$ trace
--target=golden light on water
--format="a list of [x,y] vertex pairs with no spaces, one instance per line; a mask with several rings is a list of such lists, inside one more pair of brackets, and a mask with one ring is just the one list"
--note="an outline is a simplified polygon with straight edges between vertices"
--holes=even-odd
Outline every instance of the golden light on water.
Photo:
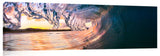
[[[83,49],[83,47],[90,44],[91,43],[95,42],[101,38],[102,36],[106,31],[100,32],[102,33],[98,32],[98,31],[97,27],[101,27],[96,24],[97,25],[95,25],[87,30],[81,31],[69,31],[63,32],[65,31],[57,32],[36,32],[28,33],[14,34],[10,33],[8,34],[4,34],[5,39],[4,42],[6,42],[13,39],[18,39],[13,42],[8,42],[12,45],[13,45],[12,47],[15,47],[11,49],[14,50],[56,50],[73,49],[79,50]],[[36,27],[40,29],[48,29],[50,24],[45,20],[42,19],[38,21],[35,20],[37,19],[30,19],[30,17],[28,21],[27,16],[22,15],[21,21],[24,23],[21,23],[21,29],[24,28],[22,29],[28,28],[32,28]],[[63,19],[60,19],[61,25],[62,23],[61,27],[65,24],[62,24],[65,23]],[[85,25],[92,26],[91,22],[87,22],[89,23],[85,23],[87,24]],[[5,46],[6,50],[8,48],[10,48],[10,46]],[[41,24],[42,22],[46,22],[42,24]],[[12,36],[12,38],[9,37]],[[46,27],[46,28],[43,27],[45,27],[46,25]],[[88,42],[87,40],[88,38]],[[33,22],[30,22],[31,21]],[[37,26],[38,25],[40,26]]]

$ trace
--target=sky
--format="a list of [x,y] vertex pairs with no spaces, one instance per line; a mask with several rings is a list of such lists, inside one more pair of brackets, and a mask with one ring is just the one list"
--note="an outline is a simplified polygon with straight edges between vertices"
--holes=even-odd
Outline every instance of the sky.
[[52,25],[47,21],[43,18],[39,19],[34,19],[23,14],[22,13],[21,24],[20,30],[21,29],[33,28],[44,29],[52,29],[52,26],[54,25]]

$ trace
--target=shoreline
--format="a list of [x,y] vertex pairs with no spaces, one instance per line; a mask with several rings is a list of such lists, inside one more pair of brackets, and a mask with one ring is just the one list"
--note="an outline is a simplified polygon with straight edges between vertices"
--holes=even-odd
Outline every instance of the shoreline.
[[8,33],[27,33],[40,32],[53,32],[66,31],[73,31],[70,29],[63,29],[51,30],[38,29],[25,29],[13,30],[7,28],[3,28],[3,34]]

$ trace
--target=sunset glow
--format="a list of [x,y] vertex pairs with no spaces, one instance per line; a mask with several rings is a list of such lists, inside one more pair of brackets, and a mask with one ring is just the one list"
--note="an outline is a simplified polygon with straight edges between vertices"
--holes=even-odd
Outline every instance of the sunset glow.
[[21,25],[20,29],[34,28],[35,29],[52,29],[53,25],[52,25],[47,21],[43,18],[41,19],[34,19],[30,17],[28,17],[23,14],[22,13],[21,21]]
[[[34,19],[31,17],[29,17],[24,14],[22,14],[21,21],[21,25],[20,29],[34,28],[35,29],[54,29],[52,27],[54,26],[48,22],[48,21],[43,18],[39,19]],[[71,28],[67,27],[63,16],[61,16],[59,21],[60,25],[59,23],[59,28],[57,29],[69,29]]]

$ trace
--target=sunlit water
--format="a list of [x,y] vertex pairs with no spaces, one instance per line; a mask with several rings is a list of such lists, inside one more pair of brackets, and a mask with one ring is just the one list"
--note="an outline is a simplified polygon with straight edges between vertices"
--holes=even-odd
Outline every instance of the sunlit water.
[[95,35],[96,32],[91,30],[87,30],[85,31],[65,31],[49,32],[40,32],[24,33],[5,33],[4,36],[4,50],[15,50],[13,51],[18,50],[56,50],[71,49],[83,49],[84,46],[88,44],[89,41],[90,43],[96,41],[98,38],[99,40],[99,38],[101,34],[100,34],[96,36]]
[[[81,41],[75,39],[79,36],[72,37],[70,36],[77,35],[70,32],[37,32],[35,33],[18,33],[10,34],[12,33],[6,34],[4,34],[5,40],[4,39],[5,44],[4,46],[5,50],[43,50],[58,49],[72,47],[73,45],[77,45],[81,44]],[[79,32],[74,32],[77,33]],[[71,40],[72,39],[74,40]]]

